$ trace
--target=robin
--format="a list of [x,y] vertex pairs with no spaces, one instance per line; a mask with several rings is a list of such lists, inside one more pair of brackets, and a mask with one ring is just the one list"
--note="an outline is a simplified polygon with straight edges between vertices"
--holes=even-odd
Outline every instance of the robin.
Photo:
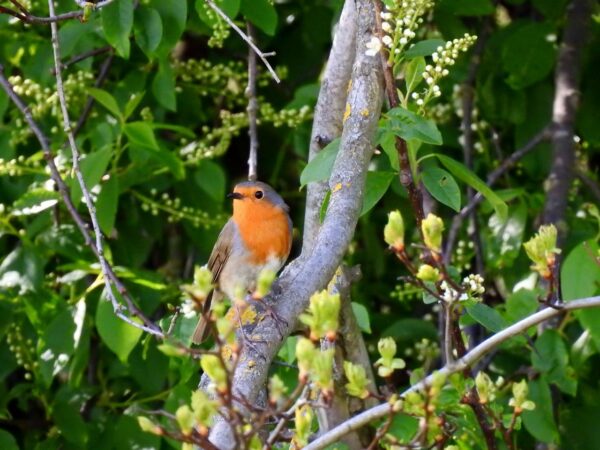
[[292,223],[288,214],[289,208],[282,198],[268,184],[258,181],[247,181],[236,185],[233,192],[227,195],[233,202],[233,215],[227,222],[220,233],[209,258],[208,267],[211,271],[215,288],[209,294],[204,304],[201,317],[193,335],[193,342],[199,344],[208,337],[207,318],[213,301],[220,301],[225,295],[230,299],[235,298],[235,291],[241,288],[248,293],[254,292],[257,278],[263,269],[269,269],[277,272],[283,265],[289,256],[292,240]]

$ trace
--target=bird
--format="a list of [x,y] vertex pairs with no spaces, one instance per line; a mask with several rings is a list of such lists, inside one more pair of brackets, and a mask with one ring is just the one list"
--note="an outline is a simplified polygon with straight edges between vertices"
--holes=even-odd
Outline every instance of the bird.
[[207,265],[212,274],[214,288],[207,296],[197,325],[192,338],[193,343],[200,344],[209,336],[208,319],[212,302],[221,301],[224,296],[233,299],[240,288],[247,293],[252,293],[256,286],[256,280],[262,270],[267,269],[278,272],[287,260],[290,253],[292,242],[292,223],[289,213],[289,207],[278,193],[268,184],[258,181],[245,181],[237,184],[227,197],[233,199],[233,213],[222,229],[212,250]]

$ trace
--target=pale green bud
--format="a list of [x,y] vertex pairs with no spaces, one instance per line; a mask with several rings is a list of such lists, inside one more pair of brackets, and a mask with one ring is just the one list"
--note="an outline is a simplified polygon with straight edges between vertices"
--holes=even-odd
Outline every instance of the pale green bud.
[[309,404],[305,404],[296,409],[295,414],[295,435],[293,441],[299,448],[306,446],[308,442],[308,439],[311,433],[311,427],[314,416],[312,409]]
[[389,246],[395,250],[400,251],[404,250],[404,236],[405,232],[403,219],[400,211],[396,210],[389,213],[388,217],[388,221],[384,228],[384,240]]
[[315,352],[312,364],[311,378],[317,387],[326,395],[327,395],[333,391],[333,372],[334,348],[327,349],[329,350]]
[[339,294],[329,294],[326,289],[311,296],[308,311],[300,316],[301,321],[310,328],[311,332],[310,336],[312,340],[317,340],[325,337],[330,340],[335,340],[339,323],[340,299]]
[[201,366],[204,372],[206,373],[216,386],[219,391],[225,391],[227,388],[227,373],[220,360],[216,355],[205,354],[201,359]]
[[192,393],[191,400],[191,406],[196,422],[205,427],[209,427],[212,425],[213,419],[217,411],[217,402],[209,398],[205,392],[201,390],[197,390]]
[[422,221],[421,226],[425,245],[431,250],[438,253],[441,251],[442,239],[442,234],[444,230],[444,224],[441,218],[429,213],[426,218]]
[[196,266],[194,272],[194,286],[197,292],[201,295],[198,296],[205,299],[213,287],[213,276],[210,270],[205,266],[200,267]]
[[383,377],[388,377],[397,369],[403,369],[405,366],[405,362],[400,358],[395,358],[395,356],[397,349],[395,341],[391,337],[379,339],[378,348],[381,358],[375,362],[375,366],[378,366],[378,374]]
[[513,397],[509,401],[509,406],[513,407],[516,413],[520,413],[524,410],[533,410],[535,407],[535,403],[532,401],[527,399],[529,393],[527,381],[524,378],[521,382],[517,383],[513,383],[512,389]]
[[285,395],[287,392],[287,388],[286,386],[279,376],[275,375],[269,379],[269,390],[268,388],[269,396],[269,400],[271,404],[276,405],[283,400]]
[[440,277],[440,273],[438,269],[433,267],[428,264],[422,264],[419,268],[416,277],[421,280],[426,282],[430,282],[434,283],[438,281]]
[[137,418],[140,429],[145,432],[157,435],[162,435],[163,433],[161,427],[153,422],[145,416],[138,416]]
[[538,233],[523,245],[528,256],[534,264],[531,268],[539,273],[543,278],[549,278],[551,274],[551,267],[555,262],[555,256],[561,252],[556,246],[557,242],[557,231],[555,225],[552,224],[548,225],[543,225],[539,228]]
[[272,270],[268,269],[263,269],[260,273],[257,280],[257,286],[253,296],[258,299],[262,299],[270,292],[272,284],[276,278],[276,272]]
[[179,407],[176,411],[175,416],[178,424],[181,431],[185,436],[189,436],[191,434],[194,427],[194,416],[191,409],[188,405],[184,405]]
[[312,362],[316,351],[314,344],[307,338],[302,337],[297,341],[296,348],[296,356],[298,364],[300,377],[306,377],[310,371],[312,366]]
[[494,400],[495,396],[496,387],[488,375],[485,372],[481,371],[476,375],[475,382],[476,387],[479,397],[481,403],[486,404]]
[[348,361],[344,361],[344,370],[346,378],[348,382],[345,386],[349,395],[363,399],[367,398],[369,396],[369,392],[367,388],[370,382],[367,377],[365,370],[362,366],[356,365]]

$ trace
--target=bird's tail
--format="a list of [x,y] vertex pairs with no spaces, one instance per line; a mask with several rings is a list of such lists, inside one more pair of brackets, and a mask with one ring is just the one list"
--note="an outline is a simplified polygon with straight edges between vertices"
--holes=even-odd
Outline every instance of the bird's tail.
[[210,333],[210,328],[208,327],[209,321],[208,319],[210,314],[211,306],[214,290],[208,294],[208,295],[203,305],[202,313],[200,316],[199,320],[192,337],[192,342],[195,344],[200,344],[205,341],[208,337]]

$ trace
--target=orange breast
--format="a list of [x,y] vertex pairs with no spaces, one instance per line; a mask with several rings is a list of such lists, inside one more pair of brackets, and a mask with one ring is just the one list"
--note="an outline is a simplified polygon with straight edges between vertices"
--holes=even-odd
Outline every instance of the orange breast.
[[233,218],[237,225],[244,243],[252,253],[252,262],[259,264],[265,263],[270,256],[274,255],[284,260],[288,257],[291,246],[291,230],[287,215],[284,211],[265,202],[254,202],[245,200],[235,202]]

